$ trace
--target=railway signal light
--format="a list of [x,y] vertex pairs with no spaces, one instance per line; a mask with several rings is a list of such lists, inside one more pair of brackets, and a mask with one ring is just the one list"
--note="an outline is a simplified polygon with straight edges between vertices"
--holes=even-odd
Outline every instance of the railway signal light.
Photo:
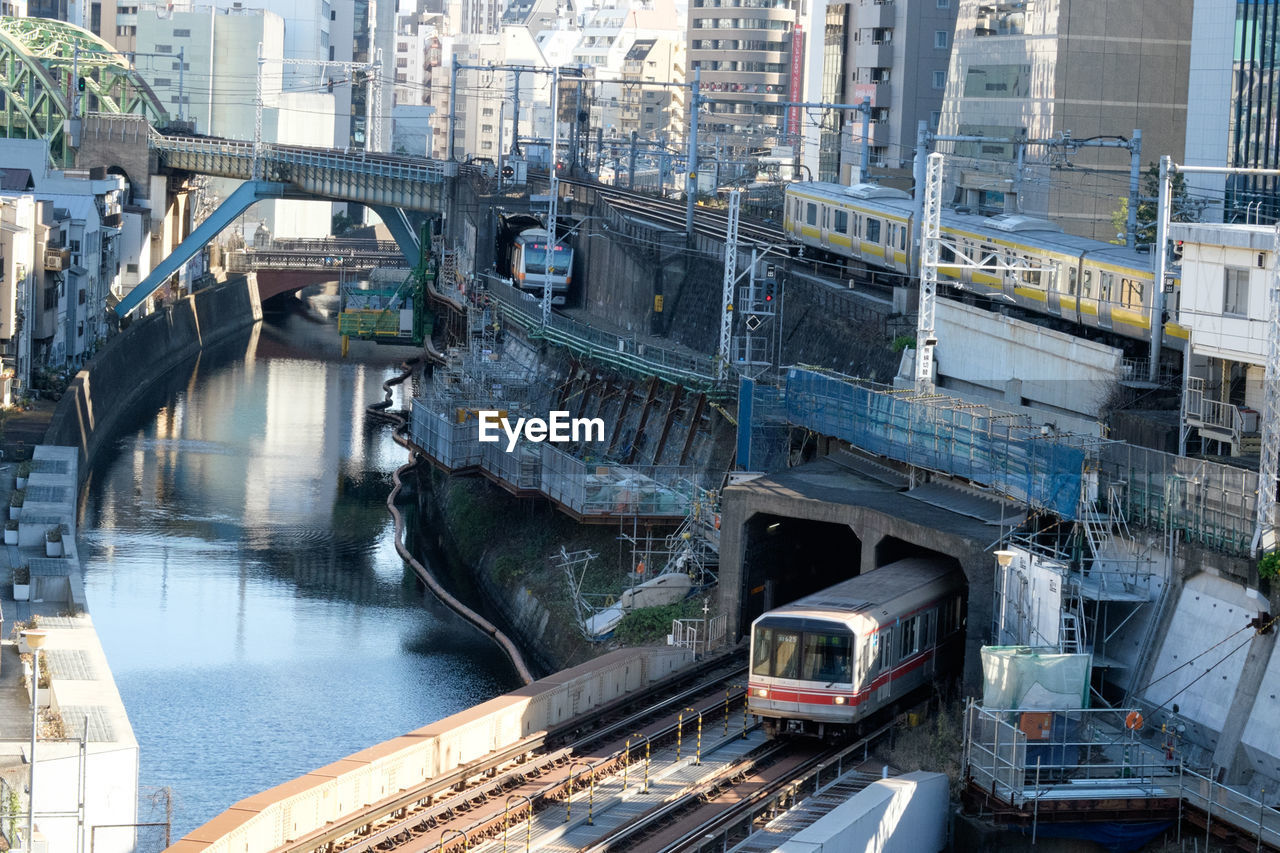
[[766,303],[773,303],[775,296],[776,281],[771,279],[766,279],[764,290],[764,299]]
[[77,80],[77,91],[81,93],[86,92],[86,77],[80,76]]
[[510,165],[504,165],[501,171],[502,177],[505,179],[512,179],[515,175],[515,169]]

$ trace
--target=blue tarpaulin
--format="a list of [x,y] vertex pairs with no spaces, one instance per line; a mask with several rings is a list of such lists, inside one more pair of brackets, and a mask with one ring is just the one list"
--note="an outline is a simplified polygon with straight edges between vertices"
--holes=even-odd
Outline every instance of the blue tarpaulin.
[[1067,520],[1077,516],[1085,452],[1054,435],[1043,435],[1022,416],[993,412],[983,406],[945,406],[926,400],[916,400],[803,368],[788,369],[784,402],[787,421],[821,434],[839,438],[863,450],[899,461],[970,480],[1039,509],[1048,510]]

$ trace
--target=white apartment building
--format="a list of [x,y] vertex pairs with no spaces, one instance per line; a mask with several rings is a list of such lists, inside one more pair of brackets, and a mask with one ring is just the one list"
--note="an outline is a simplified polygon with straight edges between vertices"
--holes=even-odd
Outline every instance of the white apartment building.
[[78,366],[106,336],[105,310],[110,296],[117,295],[123,269],[142,262],[134,252],[148,242],[141,230],[141,218],[124,216],[125,178],[102,170],[47,170],[47,144],[38,140],[0,140],[4,163],[0,202],[3,206],[4,280],[0,284],[0,336],[6,368],[13,369],[13,382],[19,390],[27,388],[32,368]]
[[[199,133],[247,141],[254,139],[259,68],[258,45],[262,45],[263,141],[337,145],[346,138],[347,130],[338,126],[336,98],[328,90],[328,74],[320,67],[282,64],[283,57],[315,60],[323,42],[322,33],[310,23],[304,40],[295,31],[292,41],[304,55],[295,58],[286,53],[286,44],[291,42],[287,20],[274,12],[261,10],[163,11],[153,7],[138,11],[135,38],[139,55],[139,70],[164,104],[178,104],[180,89],[183,111]],[[289,200],[259,203],[244,218],[245,227],[251,234],[261,222],[276,237],[319,237],[330,233],[333,203]],[[182,76],[175,71],[149,71],[142,55],[173,56],[175,65],[180,49],[185,62]],[[215,178],[209,183],[216,197],[226,198],[239,182]],[[317,13],[331,14],[327,0],[309,0]]]
[[1173,223],[1170,227],[1170,239],[1182,242],[1181,290],[1177,321],[1189,330],[1189,352],[1184,390],[1184,435],[1193,438],[1198,435],[1203,447],[1233,455],[1257,453],[1268,328],[1267,299],[1271,281],[1275,273],[1274,228],[1270,226]]

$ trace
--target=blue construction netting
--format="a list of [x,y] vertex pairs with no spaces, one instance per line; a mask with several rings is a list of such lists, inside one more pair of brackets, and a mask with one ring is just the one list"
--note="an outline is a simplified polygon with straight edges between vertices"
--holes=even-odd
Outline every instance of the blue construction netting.
[[740,379],[737,415],[738,419],[737,464],[742,470],[772,472],[785,468],[788,463],[790,427],[787,423],[781,388],[744,377]]
[[1086,453],[1067,436],[1042,434],[1039,426],[1026,418],[944,398],[911,399],[899,392],[871,388],[845,377],[837,377],[802,368],[788,368],[785,391],[785,409],[788,422],[844,440],[860,449],[905,463],[967,479],[1037,508],[1051,511],[1068,520],[1077,516]]

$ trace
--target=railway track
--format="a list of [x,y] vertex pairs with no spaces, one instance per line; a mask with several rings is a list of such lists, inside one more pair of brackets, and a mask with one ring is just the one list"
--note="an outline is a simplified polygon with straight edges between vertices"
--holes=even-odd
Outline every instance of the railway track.
[[[888,732],[893,723],[887,723],[865,737],[833,745],[812,741],[774,741],[722,780],[706,784],[685,797],[639,817],[591,845],[579,849],[593,853],[627,850],[637,853],[671,853],[705,849],[722,851],[751,837],[772,816],[806,798],[837,786],[840,799],[851,795],[875,778],[864,774],[849,775],[850,765],[864,760],[871,744]],[[822,779],[822,771],[828,771],[825,785]]]
[[[574,187],[575,195],[592,192],[618,209],[682,231],[685,226],[686,207],[683,201],[661,198],[648,194],[617,187],[561,178],[560,184]],[[789,240],[779,229],[763,221],[740,216],[739,237],[741,243],[759,243],[764,245],[787,244]],[[728,217],[727,212],[715,208],[700,206],[695,209],[694,229],[696,233],[719,240],[725,239]]]
[[702,662],[639,697],[605,707],[562,728],[521,741],[506,750],[492,754],[406,791],[278,849],[294,853],[415,849],[413,843],[451,826],[475,839],[497,831],[495,821],[513,816],[504,805],[517,789],[526,802],[524,810],[561,797],[573,780],[571,762],[582,763],[582,756],[592,756],[592,776],[605,772],[627,757],[624,753],[628,737],[636,747],[643,739],[649,748],[692,732],[694,714],[678,719],[683,709],[692,708],[704,719],[727,719],[724,711],[741,716],[744,705],[745,655],[739,652]]

